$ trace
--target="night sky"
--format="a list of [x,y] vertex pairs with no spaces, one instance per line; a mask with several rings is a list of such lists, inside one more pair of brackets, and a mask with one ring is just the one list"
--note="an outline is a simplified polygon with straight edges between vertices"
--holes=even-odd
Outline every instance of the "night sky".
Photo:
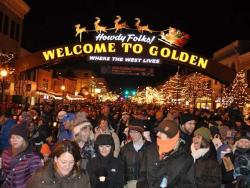
[[[24,0],[31,8],[30,12],[26,15],[24,20],[23,41],[23,47],[32,52],[61,45],[77,42],[80,39],[74,38],[75,32],[74,24],[80,23],[83,26],[87,26],[87,29],[93,29],[93,24],[96,16],[101,17],[101,24],[109,27],[113,27],[113,22],[116,15],[120,15],[123,21],[127,21],[128,25],[133,26],[135,17],[140,17],[143,25],[148,25],[155,30],[161,30],[170,27],[175,27],[191,35],[191,39],[185,47],[185,50],[194,52],[204,56],[211,57],[213,52],[238,39],[249,39],[250,29],[250,21],[249,6],[247,6],[247,1],[241,0],[226,0],[221,1],[217,0],[201,1],[163,1],[153,0],[155,1],[127,0],[122,1],[114,0],[107,0],[99,1],[93,0],[89,1],[81,0],[62,1],[56,0]],[[122,76],[118,85],[113,79],[118,77],[110,76],[106,77],[110,83],[110,88],[115,88],[119,86],[124,87],[141,85],[142,83],[149,84],[157,83],[166,79],[176,71],[176,67],[165,66],[161,69],[156,71],[156,76],[153,78],[140,78],[130,77],[126,83]]]

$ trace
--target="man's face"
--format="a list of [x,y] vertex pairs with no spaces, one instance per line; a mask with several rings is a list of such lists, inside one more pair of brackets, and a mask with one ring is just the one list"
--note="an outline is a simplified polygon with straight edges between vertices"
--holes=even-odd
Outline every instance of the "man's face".
[[193,132],[195,128],[195,120],[191,120],[187,122],[183,125],[182,125],[185,132],[189,135],[191,135]]
[[250,140],[246,139],[240,139],[237,143],[237,147],[240,148],[245,149],[249,149],[250,147]]
[[142,134],[139,132],[135,130],[131,130],[130,129],[129,134],[133,142],[137,142],[138,141],[141,139],[142,139]]
[[90,127],[86,126],[82,128],[81,128],[80,132],[81,138],[83,142],[87,142],[89,138],[90,134]]

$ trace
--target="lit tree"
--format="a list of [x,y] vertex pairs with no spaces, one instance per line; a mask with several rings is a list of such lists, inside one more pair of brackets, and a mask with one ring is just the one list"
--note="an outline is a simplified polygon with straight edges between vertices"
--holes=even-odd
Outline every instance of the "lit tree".
[[176,74],[167,81],[165,83],[162,87],[163,92],[166,94],[166,98],[168,98],[172,104],[176,104],[178,105],[180,100],[182,100],[184,96],[183,97],[184,84],[183,80],[181,76],[177,70]]
[[229,107],[230,105],[233,101],[233,99],[230,95],[230,91],[229,87],[225,87],[223,84],[222,88],[221,101],[222,106],[225,108]]
[[194,106],[195,106],[197,98],[202,98],[206,100],[206,101],[210,98],[211,98],[213,92],[209,83],[205,76],[199,73],[195,73],[184,80],[184,88],[183,92],[185,97],[185,100],[189,102],[193,102]]
[[232,84],[231,92],[230,93],[231,98],[232,96],[233,102],[233,103],[240,107],[241,108],[243,108],[246,103],[249,99],[247,94],[246,89],[248,85],[246,80],[246,76],[244,71],[242,70],[238,72],[235,79],[234,80]]
[[146,87],[143,91],[139,92],[134,96],[130,98],[132,102],[135,102],[139,104],[163,104],[164,102],[164,98],[165,98],[162,92],[157,90],[156,88],[148,87]]

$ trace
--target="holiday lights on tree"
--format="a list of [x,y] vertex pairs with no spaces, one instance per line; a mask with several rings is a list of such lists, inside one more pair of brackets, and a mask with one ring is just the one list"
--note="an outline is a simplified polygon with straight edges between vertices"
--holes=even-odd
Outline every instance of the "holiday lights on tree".
[[132,102],[134,102],[140,104],[164,104],[164,99],[165,97],[161,91],[159,91],[155,88],[150,87],[146,87],[143,91],[139,92],[134,96],[130,98]]
[[163,86],[163,90],[169,100],[170,100],[171,104],[178,105],[182,101],[184,96],[183,97],[184,84],[183,80],[181,76],[178,71],[177,71],[175,75],[168,80]]
[[98,95],[99,100],[102,102],[108,101],[112,101],[112,102],[117,100],[119,97],[120,96],[111,92],[106,92],[108,93],[103,93]]
[[238,107],[243,108],[247,101],[249,101],[249,96],[247,94],[246,89],[248,85],[246,80],[246,76],[244,71],[242,70],[238,72],[235,79],[234,80],[232,84],[231,93],[230,91],[230,96],[231,96],[233,100],[233,104],[237,105]]
[[197,98],[204,99],[207,101],[211,99],[212,94],[212,90],[210,85],[208,81],[205,76],[199,73],[194,73],[193,75],[185,79],[184,84],[184,88],[183,92],[185,97],[185,101],[192,102],[195,106]]
[[233,97],[231,96],[230,95],[230,91],[229,87],[225,87],[223,84],[222,88],[221,101],[221,105],[225,108],[229,107],[230,105],[233,101]]

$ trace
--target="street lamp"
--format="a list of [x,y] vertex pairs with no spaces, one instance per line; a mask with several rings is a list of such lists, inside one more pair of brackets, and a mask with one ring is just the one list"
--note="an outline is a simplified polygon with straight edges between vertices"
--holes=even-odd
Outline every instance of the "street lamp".
[[7,75],[8,74],[7,70],[3,69],[0,71],[0,74],[2,78],[2,87],[1,100],[2,104],[4,101],[4,79]]

